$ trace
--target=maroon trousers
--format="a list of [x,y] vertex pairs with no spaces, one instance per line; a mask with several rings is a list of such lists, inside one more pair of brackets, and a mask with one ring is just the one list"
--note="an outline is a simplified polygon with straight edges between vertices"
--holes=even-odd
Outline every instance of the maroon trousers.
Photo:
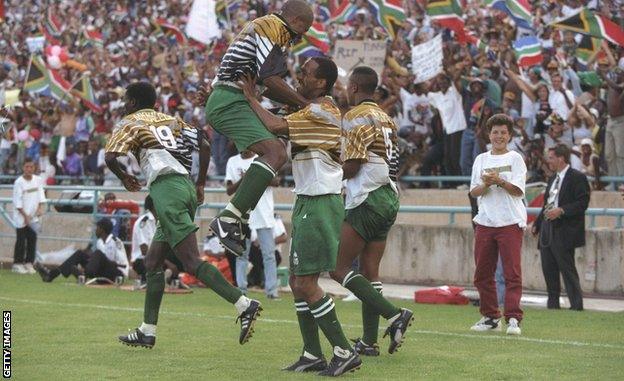
[[522,293],[521,254],[523,235],[523,229],[516,224],[497,228],[477,225],[475,231],[475,246],[474,251],[476,267],[474,278],[474,284],[480,295],[480,311],[483,316],[494,318],[500,318],[501,314],[498,307],[497,295],[495,283],[495,274],[499,253],[501,257],[505,283],[505,308],[504,315],[507,322],[511,317],[521,321],[524,312],[520,309],[520,301]]

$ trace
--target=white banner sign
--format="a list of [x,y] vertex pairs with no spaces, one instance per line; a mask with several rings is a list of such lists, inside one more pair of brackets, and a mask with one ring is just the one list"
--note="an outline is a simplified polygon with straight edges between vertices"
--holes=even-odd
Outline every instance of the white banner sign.
[[340,77],[346,77],[355,67],[362,66],[368,66],[372,68],[381,76],[384,67],[386,54],[386,45],[385,41],[370,41],[348,40],[337,40],[333,56],[338,67]]
[[412,47],[412,70],[416,77],[416,82],[420,83],[431,79],[443,71],[443,65],[442,36],[439,34],[431,40],[416,46]]
[[188,37],[192,38],[204,44],[209,44],[213,39],[221,37],[221,32],[218,25],[215,10],[216,3],[215,0],[195,0],[190,11],[189,18],[185,31]]
[[44,36],[40,36],[38,37],[30,37],[26,38],[26,41],[28,49],[30,53],[35,53],[43,51],[44,46],[46,41]]

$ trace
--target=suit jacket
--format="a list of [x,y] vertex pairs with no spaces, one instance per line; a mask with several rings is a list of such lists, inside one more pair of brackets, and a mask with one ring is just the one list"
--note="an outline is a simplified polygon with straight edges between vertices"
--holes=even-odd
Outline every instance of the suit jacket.
[[[552,242],[556,242],[557,246],[561,247],[566,250],[580,247],[585,245],[585,211],[587,210],[590,198],[590,187],[586,176],[579,171],[569,168],[561,182],[559,193],[558,206],[564,210],[564,214],[559,218],[550,222],[553,228]],[[556,177],[556,174],[550,178],[545,192],[544,205],[535,223],[539,233],[544,221],[545,208],[550,190]],[[538,248],[540,248],[539,239],[538,241]]]

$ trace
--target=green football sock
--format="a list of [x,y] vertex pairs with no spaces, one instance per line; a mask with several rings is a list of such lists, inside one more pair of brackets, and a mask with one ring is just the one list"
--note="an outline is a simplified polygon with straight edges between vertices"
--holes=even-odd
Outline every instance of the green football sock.
[[214,292],[232,304],[236,303],[243,294],[239,289],[233,286],[227,281],[216,267],[207,262],[202,262],[197,268],[194,275],[207,286],[211,288]]
[[255,207],[272,180],[276,176],[276,171],[267,164],[257,158],[252,163],[245,175],[235,194],[226,208],[218,216],[231,219],[240,220],[247,213]]
[[343,281],[343,286],[352,292],[364,303],[368,304],[378,313],[386,319],[389,319],[401,313],[400,309],[396,307],[386,299],[373,287],[369,281],[360,274],[350,271]]
[[337,346],[342,349],[351,351],[352,349],[345,336],[336,314],[333,300],[325,294],[319,301],[309,304],[309,308],[317,323],[332,346],[333,347]]
[[144,323],[149,324],[156,325],[158,320],[158,315],[165,287],[165,279],[163,271],[148,271],[146,274],[146,283],[147,281],[144,308]]
[[[380,315],[369,304],[365,303],[361,303],[362,316],[363,328],[363,334],[362,341],[368,345],[372,345],[377,343],[378,338],[378,334]],[[382,282],[371,282],[371,285],[382,295]]]
[[304,346],[304,351],[318,358],[322,358],[322,352],[318,330],[318,325],[307,304],[304,299],[295,299],[295,304],[296,312]]

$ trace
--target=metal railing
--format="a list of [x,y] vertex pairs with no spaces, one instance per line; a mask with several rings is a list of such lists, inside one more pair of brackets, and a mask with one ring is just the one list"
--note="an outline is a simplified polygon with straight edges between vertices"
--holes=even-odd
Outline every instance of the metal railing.
[[[47,204],[47,212],[49,213],[53,205],[90,206],[93,210],[89,213],[75,213],[59,212],[68,217],[82,217],[89,214],[93,223],[102,217],[114,217],[115,215],[99,213],[98,208],[100,201],[100,196],[107,192],[127,192],[123,187],[74,186],[45,186],[45,190],[70,191],[80,192],[84,191],[93,192],[89,200],[64,199],[48,199]],[[470,215],[472,211],[469,206],[430,206],[404,205],[399,208],[399,213],[424,214],[448,214],[448,225],[452,226],[456,224],[456,215]],[[610,208],[590,208],[585,212],[589,219],[589,227],[593,229],[596,225],[596,217],[615,217],[615,229],[620,229],[624,227],[624,209]],[[9,226],[14,226],[12,219],[6,206],[12,204],[12,198],[0,198],[0,218],[7,222]],[[219,210],[225,207],[226,203],[208,202],[198,207],[197,220],[208,220],[213,216],[201,216],[201,210]],[[93,228],[91,239],[83,238],[57,237],[44,235],[40,235],[38,239],[47,240],[56,240],[78,242],[96,242]],[[275,211],[292,211],[293,204],[275,204]],[[220,188],[205,188],[205,193],[224,193],[226,189]],[[527,207],[527,212],[530,216],[539,214],[541,208],[533,207]],[[15,237],[15,234],[0,233],[0,237]],[[12,185],[0,185],[0,189],[12,188]],[[143,202],[137,202],[138,206],[143,206]],[[137,217],[137,215],[124,215],[128,217]],[[144,189],[140,192],[146,193],[148,189]]]
[[[468,176],[404,176],[399,179],[400,182],[409,183],[436,183],[441,187],[443,183],[469,183],[472,177]],[[58,181],[75,181],[75,180],[88,182],[95,181],[97,177],[89,176],[74,176],[58,175],[53,178]],[[616,189],[618,184],[624,184],[624,176],[603,176],[599,178],[601,182],[610,184]],[[20,176],[16,175],[0,175],[0,181],[13,181]],[[224,181],[225,176],[209,176],[207,181]],[[293,181],[293,176],[285,176],[284,180],[291,182]],[[595,178],[588,175],[588,180],[593,182]],[[115,180],[117,178],[111,178]]]

